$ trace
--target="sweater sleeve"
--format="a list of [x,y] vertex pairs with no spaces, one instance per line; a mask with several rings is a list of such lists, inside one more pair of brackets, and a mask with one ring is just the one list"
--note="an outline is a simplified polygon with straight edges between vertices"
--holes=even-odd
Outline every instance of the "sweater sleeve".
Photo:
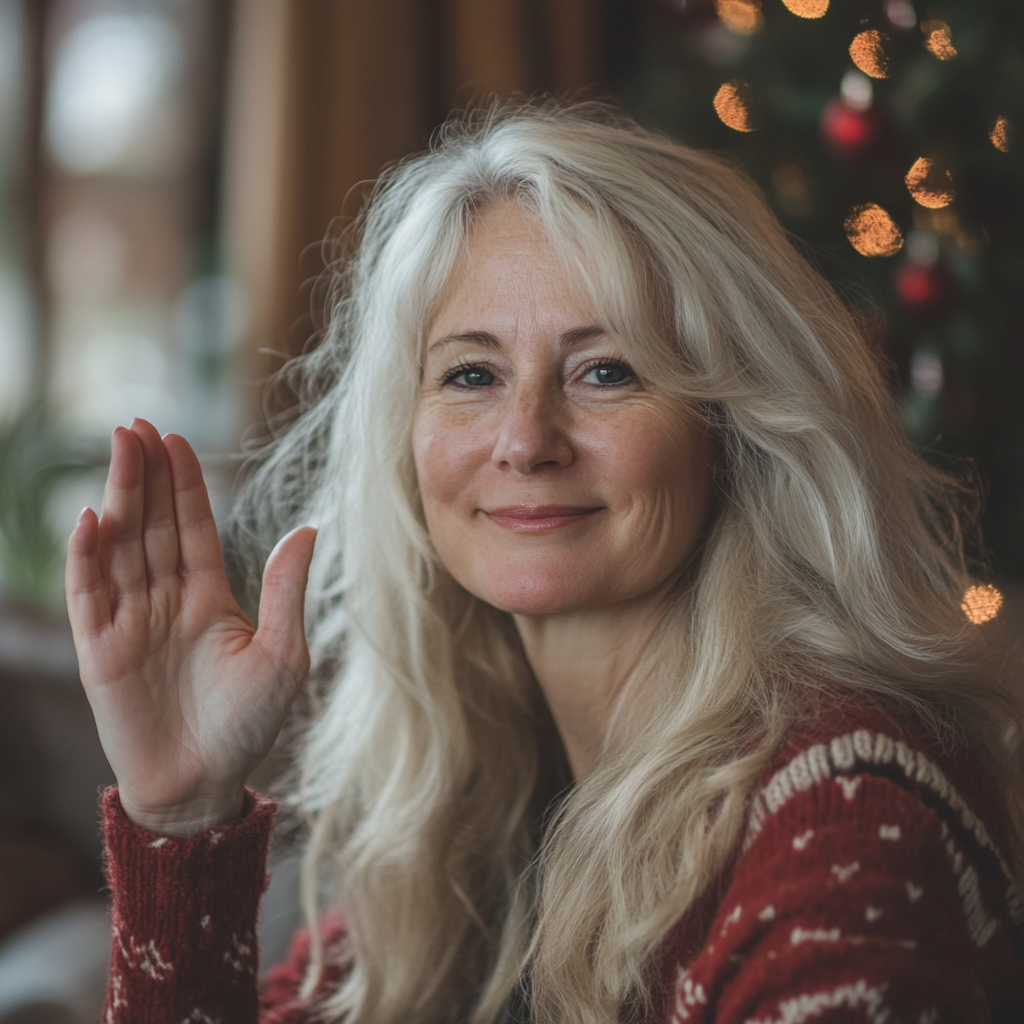
[[312,997],[305,998],[300,994],[311,957],[310,933],[304,925],[295,934],[286,958],[267,973],[261,988],[261,1009],[260,1024],[307,1024],[319,999],[334,990],[343,980],[345,971],[343,965],[348,959],[346,922],[340,911],[331,911],[322,916],[319,923],[324,949],[325,966]]
[[107,853],[106,872],[112,894],[113,943],[104,1024],[184,1024],[254,1024],[258,1021],[256,924],[260,899],[267,883],[267,853],[276,810],[276,803],[247,790],[241,820],[185,838],[157,835],[133,824],[124,814],[115,787],[104,793],[103,806]]
[[676,965],[671,1024],[774,1024],[905,1021],[914,1024],[982,1024],[1023,1019],[1020,901],[999,851],[986,829],[932,760],[887,736],[862,730],[804,750],[776,773],[755,800],[746,841],[703,947],[689,963]]

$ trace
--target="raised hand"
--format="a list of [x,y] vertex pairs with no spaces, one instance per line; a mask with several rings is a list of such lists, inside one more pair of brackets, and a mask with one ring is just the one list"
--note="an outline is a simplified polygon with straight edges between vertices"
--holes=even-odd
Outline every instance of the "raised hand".
[[162,439],[151,424],[137,419],[129,429],[115,429],[101,517],[84,509],[67,547],[66,594],[83,682],[106,754],[118,780],[122,807],[133,821],[155,831],[184,835],[237,817],[247,777],[269,752],[310,663],[303,628],[304,591],[315,538],[313,528],[295,529],[278,543],[265,568],[257,631],[232,597],[224,570],[217,532],[198,460],[185,439],[172,434]]

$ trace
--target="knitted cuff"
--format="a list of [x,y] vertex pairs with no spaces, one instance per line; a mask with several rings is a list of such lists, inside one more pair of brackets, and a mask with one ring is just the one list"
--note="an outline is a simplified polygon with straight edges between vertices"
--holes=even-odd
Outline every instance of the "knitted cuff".
[[157,835],[132,823],[124,814],[115,786],[102,796],[107,850],[106,873],[113,896],[114,939],[106,1019],[115,1024],[131,1021],[217,1020],[250,1024],[256,1020],[256,981],[258,954],[255,932],[260,898],[267,884],[267,854],[277,803],[247,789],[240,821],[184,837]]

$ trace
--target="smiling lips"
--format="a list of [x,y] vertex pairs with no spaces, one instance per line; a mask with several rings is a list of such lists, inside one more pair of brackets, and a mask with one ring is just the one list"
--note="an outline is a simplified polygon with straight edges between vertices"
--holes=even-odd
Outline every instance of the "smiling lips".
[[498,526],[514,532],[536,534],[551,532],[581,522],[596,513],[602,510],[601,506],[589,507],[562,505],[517,505],[481,511]]

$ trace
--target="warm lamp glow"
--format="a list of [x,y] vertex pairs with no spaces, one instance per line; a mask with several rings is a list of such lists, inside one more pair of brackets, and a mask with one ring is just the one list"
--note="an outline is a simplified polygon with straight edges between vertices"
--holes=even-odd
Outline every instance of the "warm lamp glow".
[[888,57],[884,50],[884,45],[889,38],[879,31],[873,29],[861,32],[856,36],[850,46],[849,51],[851,58],[856,66],[863,72],[871,77],[880,79],[888,77]]
[[945,23],[938,21],[924,21],[921,26],[925,37],[924,44],[926,49],[941,61],[950,60],[957,56],[957,52],[952,43],[950,29]]
[[749,96],[749,87],[744,81],[734,80],[723,84],[715,95],[713,103],[716,112],[723,123],[737,131],[748,132],[755,130],[750,111]]
[[731,31],[740,35],[752,35],[759,30],[763,22],[763,17],[760,10],[761,4],[760,0],[716,0],[715,4],[716,12],[722,23]]
[[906,185],[911,195],[918,204],[930,209],[938,209],[949,205],[956,198],[952,178],[948,171],[939,169],[932,159],[919,158],[912,166],[905,179]]
[[980,625],[993,619],[997,616],[1003,604],[1003,595],[997,588],[991,585],[977,585],[969,588],[965,593],[961,604],[961,608],[966,616],[972,623]]
[[1006,117],[1000,116],[997,119],[989,135],[991,141],[995,148],[1004,153],[1008,152],[1010,148],[1010,123]]
[[782,0],[787,9],[797,16],[809,19],[821,18],[827,11],[829,6],[829,0]]
[[849,241],[857,252],[865,256],[891,256],[901,249],[904,241],[900,230],[887,212],[881,207],[873,203],[855,206],[851,209],[844,223],[844,227]]

